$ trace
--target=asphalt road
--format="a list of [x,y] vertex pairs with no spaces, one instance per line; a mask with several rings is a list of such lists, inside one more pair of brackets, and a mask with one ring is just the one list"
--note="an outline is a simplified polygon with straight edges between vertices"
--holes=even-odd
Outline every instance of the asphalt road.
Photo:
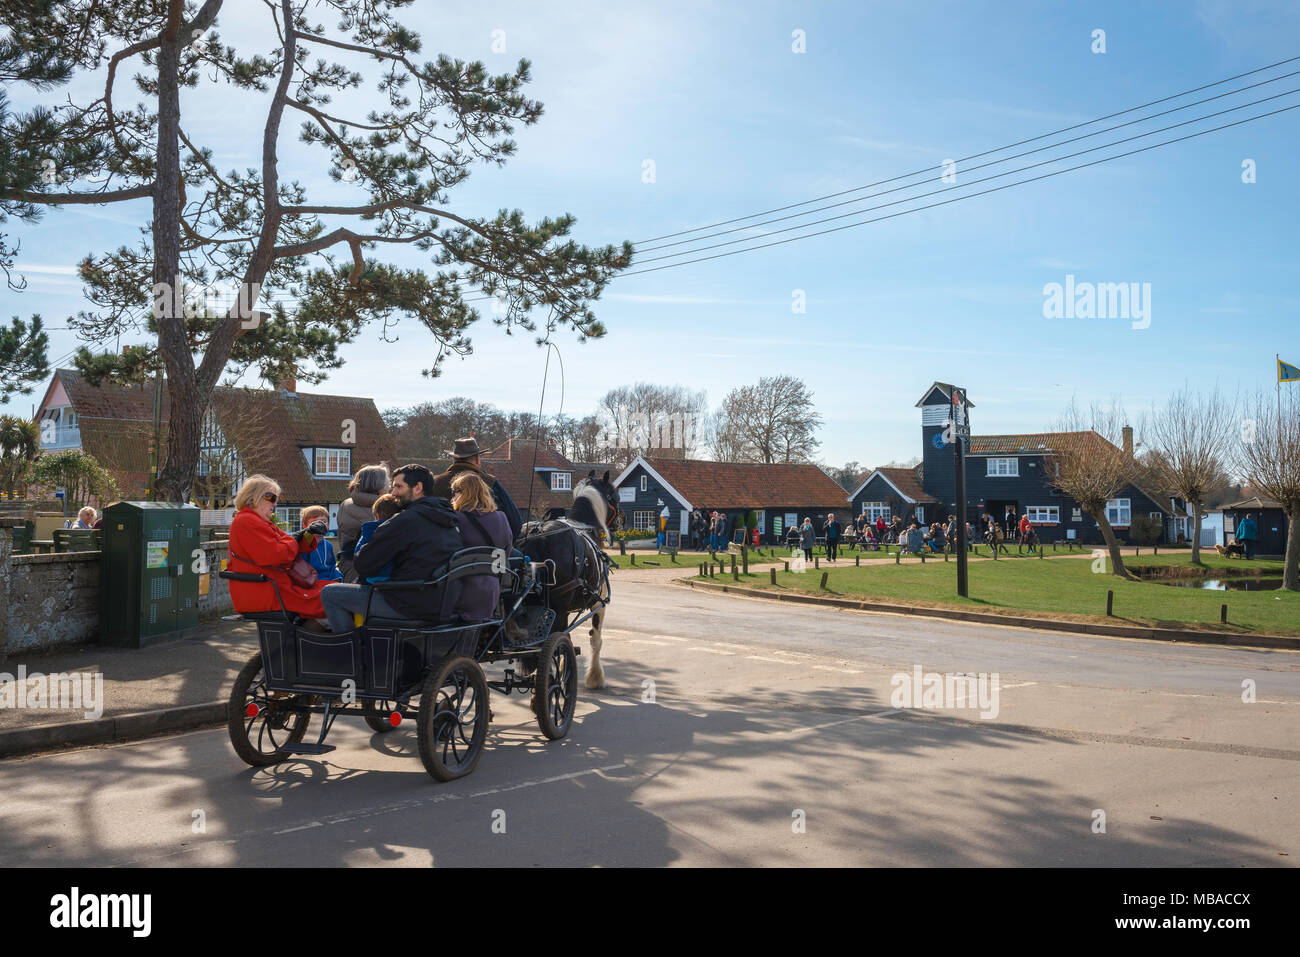
[[[802,607],[699,592],[664,583],[670,572],[617,572],[604,653],[609,687],[581,694],[577,721],[567,739],[545,743],[523,699],[496,695],[489,746],[473,776],[450,785],[432,782],[419,761],[413,727],[375,736],[359,721],[335,725],[332,753],[253,771],[235,758],[223,729],[0,763],[0,865],[636,865],[1086,865],[1293,865],[1300,854],[1295,794],[1300,793],[1300,654],[1181,646]],[[924,672],[998,673],[998,695],[980,705],[926,710],[893,706],[894,677],[918,667]]]

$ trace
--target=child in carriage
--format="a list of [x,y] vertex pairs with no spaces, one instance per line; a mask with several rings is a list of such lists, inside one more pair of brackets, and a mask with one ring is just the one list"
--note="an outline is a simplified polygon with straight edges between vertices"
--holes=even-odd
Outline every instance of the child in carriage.
[[[374,520],[363,523],[359,537],[354,549],[354,554],[361,551],[362,547],[368,542],[376,529],[386,521],[399,513],[402,509],[400,501],[390,492],[379,497],[371,508]],[[369,576],[367,582],[372,583],[390,580],[392,567],[390,563],[381,569],[379,573]]]
[[[334,582],[343,580],[342,572],[338,569],[332,544],[322,536],[317,539],[316,547],[304,556],[312,567],[316,569],[318,580],[324,582]],[[314,523],[320,521],[329,522],[329,510],[322,506],[314,505],[301,509],[301,528],[306,529]]]

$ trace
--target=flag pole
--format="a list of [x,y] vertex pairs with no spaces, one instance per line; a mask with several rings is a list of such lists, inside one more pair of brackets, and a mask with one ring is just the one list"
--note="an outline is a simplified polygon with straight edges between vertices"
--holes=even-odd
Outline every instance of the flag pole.
[[1275,368],[1277,380],[1276,386],[1277,398],[1277,423],[1278,435],[1281,435],[1280,395],[1281,373],[1280,352],[1275,355],[1276,364]]

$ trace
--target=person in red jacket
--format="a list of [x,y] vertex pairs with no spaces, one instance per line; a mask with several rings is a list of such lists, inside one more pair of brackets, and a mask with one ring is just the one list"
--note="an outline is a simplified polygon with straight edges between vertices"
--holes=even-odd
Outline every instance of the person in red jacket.
[[[237,512],[230,525],[228,571],[265,575],[273,580],[287,611],[311,619],[326,619],[319,594],[328,583],[320,581],[308,588],[293,585],[286,568],[299,556],[309,554],[316,546],[318,537],[328,532],[324,522],[310,526],[295,537],[279,529],[273,522],[274,511],[281,491],[277,483],[265,475],[256,474],[248,478],[239,489],[235,501]],[[229,584],[232,604],[237,612],[280,611],[280,604],[271,583],[250,583],[231,580]]]
[[1020,518],[1018,529],[1020,537],[1021,544],[1028,547],[1032,552],[1033,548],[1033,541],[1031,533],[1032,529],[1032,524],[1026,514]]

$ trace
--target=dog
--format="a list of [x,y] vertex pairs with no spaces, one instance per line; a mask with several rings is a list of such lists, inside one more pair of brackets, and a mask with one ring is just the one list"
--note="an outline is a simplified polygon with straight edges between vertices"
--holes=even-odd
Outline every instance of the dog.
[[1233,557],[1244,558],[1245,550],[1244,545],[1234,540],[1227,545],[1215,545],[1216,552],[1222,557]]

